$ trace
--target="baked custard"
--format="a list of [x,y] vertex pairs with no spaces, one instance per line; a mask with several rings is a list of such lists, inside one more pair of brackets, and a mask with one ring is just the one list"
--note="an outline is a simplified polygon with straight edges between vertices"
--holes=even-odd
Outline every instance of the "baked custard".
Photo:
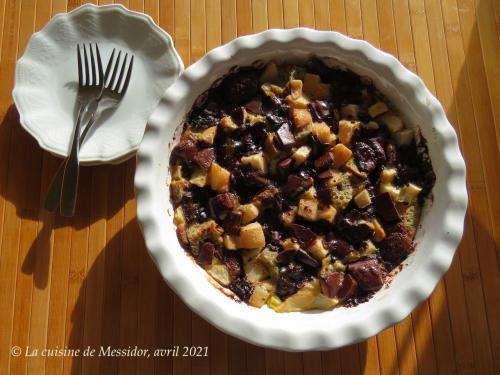
[[238,67],[216,82],[196,100],[184,122],[181,139],[172,151],[170,162],[171,200],[175,210],[174,219],[180,244],[212,278],[232,291],[241,300],[255,307],[268,306],[278,312],[303,311],[313,309],[327,310],[339,306],[352,306],[367,300],[385,284],[388,272],[400,264],[414,249],[414,238],[424,201],[430,196],[435,178],[425,141],[416,128],[407,126],[397,111],[368,79],[315,57],[300,65],[273,61],[261,66]]

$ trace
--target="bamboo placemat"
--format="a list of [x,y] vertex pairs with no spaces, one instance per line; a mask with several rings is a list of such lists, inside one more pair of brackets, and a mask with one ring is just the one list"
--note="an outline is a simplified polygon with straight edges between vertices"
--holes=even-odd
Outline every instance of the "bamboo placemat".
[[[31,34],[42,27],[54,14],[75,8],[80,2],[61,0],[0,0],[0,374],[107,374],[305,374],[412,374],[455,373],[500,374],[500,198],[499,148],[500,132],[500,1],[492,0],[193,0],[132,0],[122,2],[130,8],[148,13],[173,36],[176,46],[186,65],[197,60],[207,51],[238,36],[272,28],[304,26],[336,30],[356,38],[364,39],[399,58],[404,65],[421,76],[430,90],[440,99],[459,135],[468,170],[467,177],[470,199],[463,240],[450,270],[431,297],[402,322],[365,342],[335,351],[292,354],[255,347],[221,333],[191,312],[164,283],[146,252],[136,219],[133,185],[135,161],[131,160],[119,166],[102,166],[82,169],[77,215],[71,221],[43,211],[43,199],[59,161],[39,148],[34,140],[22,130],[11,97],[15,61],[22,53]],[[208,357],[127,358],[26,355],[26,349],[87,348],[165,348],[192,346],[208,346]],[[24,350],[20,356],[12,355],[14,345]]]

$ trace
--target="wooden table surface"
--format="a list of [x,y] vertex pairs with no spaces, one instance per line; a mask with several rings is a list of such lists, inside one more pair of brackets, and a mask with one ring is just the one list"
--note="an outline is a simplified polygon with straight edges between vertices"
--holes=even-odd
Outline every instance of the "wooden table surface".
[[[176,46],[186,65],[197,60],[207,51],[238,36],[272,28],[304,26],[320,29],[331,29],[366,40],[397,57],[407,67],[421,76],[430,90],[439,98],[459,135],[468,170],[469,204],[464,237],[450,269],[431,297],[402,322],[363,343],[330,352],[288,353],[256,347],[223,334],[192,313],[163,282],[146,251],[136,218],[133,184],[135,159],[118,166],[82,168],[77,215],[70,221],[42,210],[44,194],[60,161],[39,148],[34,140],[21,128],[11,97],[15,61],[22,53],[31,34],[43,27],[54,14],[75,8],[80,2],[61,0],[0,0],[0,374],[99,374],[265,374],[365,374],[455,373],[500,374],[500,198],[499,147],[500,129],[500,1],[494,0],[203,0],[182,1],[131,0],[123,5],[149,14],[173,36]],[[42,349],[101,347],[130,348],[136,347],[152,349],[186,345],[209,346],[207,358],[116,358],[42,356]],[[14,346],[22,349],[21,356],[14,356]]]

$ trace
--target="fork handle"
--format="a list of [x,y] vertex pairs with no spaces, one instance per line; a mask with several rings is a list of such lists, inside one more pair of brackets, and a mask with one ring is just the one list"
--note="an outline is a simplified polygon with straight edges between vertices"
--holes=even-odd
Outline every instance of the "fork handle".
[[[47,211],[54,212],[60,204],[60,200],[63,181],[64,172],[66,164],[67,158],[60,163],[60,164],[55,175],[52,180],[46,196],[45,203],[45,208]],[[85,139],[88,132],[97,118],[94,112],[91,117],[87,124],[84,128],[81,134],[79,141],[79,146],[80,148]]]
[[79,111],[71,148],[70,154],[65,164],[62,182],[62,187],[60,199],[60,214],[65,217],[70,217],[74,216],[75,211],[78,186],[79,170],[79,162],[78,157],[80,142],[80,136],[81,124],[85,115],[92,103],[94,106],[92,113],[95,110],[95,100],[82,107]]

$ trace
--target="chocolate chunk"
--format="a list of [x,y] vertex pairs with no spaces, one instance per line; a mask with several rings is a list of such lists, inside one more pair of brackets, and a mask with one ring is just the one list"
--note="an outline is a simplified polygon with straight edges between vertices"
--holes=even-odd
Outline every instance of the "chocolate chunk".
[[174,149],[173,152],[174,155],[182,159],[183,161],[188,163],[193,161],[194,157],[198,153],[198,149],[196,141],[190,137],[182,138]]
[[262,113],[262,100],[259,98],[254,98],[245,104],[245,109],[246,107],[247,111],[255,114],[259,114]]
[[324,171],[319,174],[318,173],[318,178],[322,180],[326,180],[331,178],[334,177],[335,174],[333,170],[329,169],[329,170]]
[[337,297],[344,300],[349,298],[355,294],[357,290],[358,286],[357,282],[351,275],[347,274],[344,277],[341,288],[338,290]]
[[214,148],[209,147],[211,148],[206,148],[196,153],[193,158],[193,161],[200,166],[203,170],[208,170],[212,164],[215,160],[215,153]]
[[231,114],[231,117],[234,123],[240,126],[243,125],[245,118],[245,112],[246,112],[244,107],[238,107],[234,109]]
[[248,101],[258,94],[259,86],[259,82],[257,74],[254,69],[249,70],[247,69],[241,69],[225,77],[220,87],[221,88],[224,99],[235,106]]
[[246,173],[246,181],[248,185],[248,187],[252,187],[261,188],[269,185],[271,183],[270,182],[264,175],[259,172],[253,171]]
[[289,127],[288,123],[283,123],[280,127],[276,132],[278,140],[283,148],[288,148],[292,147],[295,143],[295,138]]
[[347,256],[350,252],[354,251],[353,246],[348,242],[343,239],[332,233],[328,235],[326,243],[328,249],[333,256],[339,259],[342,259]]
[[414,247],[411,237],[405,226],[401,223],[386,229],[386,236],[379,246],[382,258],[390,263],[397,264],[403,260],[413,251]]
[[301,247],[306,249],[311,246],[314,241],[316,240],[317,236],[313,231],[306,227],[298,224],[291,224],[290,227],[291,228]]
[[280,204],[281,203],[276,201],[281,199],[281,197],[279,197],[279,191],[273,186],[272,186],[255,196],[255,200],[261,203],[264,208],[267,208],[274,207],[277,202],[279,206]]
[[283,125],[281,124],[287,123],[287,119],[286,118],[273,113],[270,113],[266,115],[267,120],[273,124],[273,125],[278,126]]
[[222,193],[218,194],[209,200],[209,204],[211,209],[212,215],[213,215],[219,218],[222,218],[226,216],[228,212],[232,211],[238,203],[238,198],[235,194],[231,193]]
[[238,278],[231,283],[229,287],[231,291],[232,291],[242,300],[246,302],[248,301],[251,296],[253,292],[254,288],[246,279],[242,278]]
[[282,251],[278,253],[277,258],[277,263],[281,265],[285,265],[289,263],[295,259],[295,257],[297,250],[293,249],[288,249]]
[[342,281],[342,275],[338,272],[334,272],[320,278],[320,283],[323,294],[327,295],[328,297],[333,298],[337,297],[337,294],[341,287]]
[[354,147],[354,151],[353,153],[360,169],[365,172],[369,173],[375,169],[377,165],[377,160],[374,152],[368,144],[364,142],[356,142]]
[[338,219],[338,223],[339,233],[348,240],[352,243],[357,245],[368,239],[372,238],[374,235],[374,230],[373,225],[369,222],[366,214],[362,212],[355,209],[353,209]]
[[316,268],[318,268],[320,265],[318,261],[312,257],[306,252],[305,251],[301,249],[297,251],[296,256],[296,260],[300,263],[307,267]]
[[239,211],[230,211],[226,216],[224,220],[223,225],[225,232],[226,233],[232,235],[239,235],[241,227],[243,214]]
[[324,153],[324,154],[314,161],[314,167],[319,171],[323,170],[329,167],[333,164],[334,160],[333,155],[328,151]]
[[223,259],[225,264],[227,267],[230,275],[232,279],[235,279],[242,275],[242,269],[240,261],[239,254],[233,251],[229,252],[225,252]]
[[322,186],[322,187],[317,188],[316,194],[320,202],[327,204],[333,203],[333,201],[332,190],[326,186]]
[[309,104],[309,109],[316,121],[321,122],[321,121],[325,121],[331,116],[330,107],[326,102],[317,100]]
[[284,159],[277,164],[279,170],[285,172],[285,173],[289,171],[292,165],[293,161],[291,158],[288,158]]
[[276,293],[280,299],[284,300],[289,296],[297,292],[300,288],[307,276],[306,275],[303,266],[294,262],[292,262],[287,265],[280,268],[279,275],[276,287]]
[[201,267],[212,264],[212,259],[215,251],[215,247],[213,243],[207,241],[203,243],[200,247],[200,251],[196,259],[197,262]]
[[210,127],[217,126],[219,122],[219,118],[211,113],[207,113],[207,111],[201,111],[203,112],[196,114],[198,115],[193,116],[188,119],[188,123],[194,128],[200,130],[206,129]]
[[373,200],[373,205],[377,214],[387,223],[392,223],[401,221],[401,219],[389,193],[385,192],[376,196]]
[[255,153],[258,149],[252,137],[252,133],[246,133],[241,139],[243,151],[246,154],[251,154]]
[[384,266],[375,258],[368,258],[349,264],[347,271],[357,280],[358,284],[363,290],[368,291],[374,291],[378,290],[383,286],[385,278],[386,272]]
[[302,178],[294,174],[292,174],[288,176],[287,182],[283,188],[282,187],[283,194],[293,196],[298,194],[304,190],[306,185],[306,181]]
[[202,209],[199,203],[196,203],[190,202],[188,203],[183,203],[182,206],[184,216],[187,222],[190,223],[197,221],[200,221],[200,214],[202,210]]
[[383,145],[383,142],[384,138],[380,137],[376,137],[366,140],[367,144],[371,147],[376,158],[377,164],[380,164],[386,161],[386,157]]

